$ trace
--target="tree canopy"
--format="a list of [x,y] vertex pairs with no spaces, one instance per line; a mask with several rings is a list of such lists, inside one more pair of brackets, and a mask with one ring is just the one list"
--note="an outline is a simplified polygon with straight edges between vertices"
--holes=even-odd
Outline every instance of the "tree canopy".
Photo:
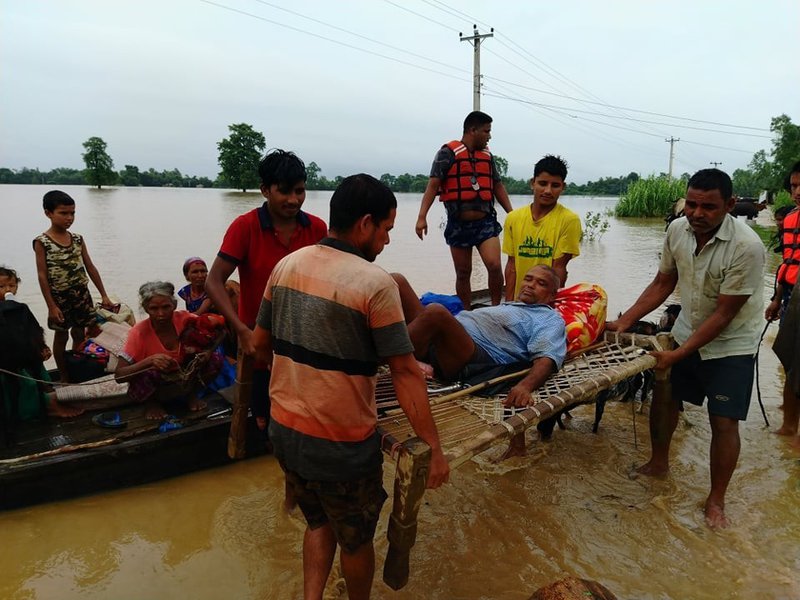
[[747,169],[737,169],[732,175],[734,193],[741,196],[756,196],[763,190],[773,193],[784,189],[786,176],[793,163],[800,159],[800,125],[793,124],[790,118],[783,114],[771,119],[770,130],[774,135],[770,152],[762,149],[754,154]]
[[86,166],[84,176],[87,183],[100,189],[102,185],[110,185],[116,183],[117,178],[117,174],[113,169],[113,161],[106,150],[107,145],[102,138],[94,136],[89,138],[83,145],[86,151],[82,156]]
[[259,188],[258,164],[266,144],[265,138],[263,134],[254,130],[251,125],[243,123],[229,125],[230,136],[224,139],[217,144],[219,152],[218,162],[221,168],[220,179],[224,180],[231,188],[240,189],[244,192],[249,188]]

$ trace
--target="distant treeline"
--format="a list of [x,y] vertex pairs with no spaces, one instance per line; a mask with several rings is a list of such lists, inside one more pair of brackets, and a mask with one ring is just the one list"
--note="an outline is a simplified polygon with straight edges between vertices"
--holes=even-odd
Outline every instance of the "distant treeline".
[[[220,178],[213,180],[207,177],[183,175],[178,169],[158,171],[152,168],[142,172],[134,165],[125,165],[124,169],[118,172],[116,184],[124,186],[206,188],[229,188],[228,182]],[[18,169],[0,168],[0,184],[86,185],[90,185],[85,176],[85,170],[69,168],[58,168],[48,171],[26,168]],[[639,179],[639,175],[633,172],[623,177],[606,177],[580,185],[568,182],[565,193],[572,195],[603,195],[618,196],[625,192],[629,184]],[[423,174],[414,175],[407,173],[396,175],[386,173],[380,176],[380,180],[396,193],[412,193],[423,194],[430,176]],[[330,179],[320,174],[320,169],[314,161],[307,165],[308,178],[306,187],[310,190],[335,190],[342,180],[343,175]],[[518,179],[503,175],[502,179],[509,194],[526,195],[531,193],[528,180]]]
[[[125,186],[170,187],[215,187],[216,182],[206,177],[202,177],[183,175],[178,169],[158,171],[152,168],[140,172],[138,167],[126,165],[124,169],[118,173],[118,184]],[[0,184],[34,184],[57,185],[89,185],[84,170],[68,168],[57,168],[50,171],[41,171],[37,169],[23,168],[19,170],[0,168]]]

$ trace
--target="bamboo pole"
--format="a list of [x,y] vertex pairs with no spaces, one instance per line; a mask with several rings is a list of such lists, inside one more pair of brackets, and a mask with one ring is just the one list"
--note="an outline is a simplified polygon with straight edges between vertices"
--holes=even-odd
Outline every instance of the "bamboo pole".
[[383,578],[385,583],[394,590],[399,590],[408,583],[410,551],[416,540],[417,526],[417,518],[426,485],[431,456],[431,448],[419,438],[413,438],[400,445],[395,477],[393,507],[388,526],[387,535],[389,546],[384,565]]
[[240,346],[237,355],[237,370],[230,430],[228,442],[228,456],[232,459],[243,459],[246,454],[246,441],[247,419],[250,400],[252,396],[254,360],[252,356],[245,354]]

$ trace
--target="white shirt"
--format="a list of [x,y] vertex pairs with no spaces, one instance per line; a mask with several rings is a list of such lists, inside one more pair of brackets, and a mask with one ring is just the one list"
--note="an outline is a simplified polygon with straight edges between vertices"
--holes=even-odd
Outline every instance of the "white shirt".
[[765,261],[765,248],[757,234],[748,226],[727,214],[719,229],[695,257],[697,242],[693,231],[685,216],[674,221],[668,229],[658,270],[666,275],[678,271],[678,287],[682,309],[672,331],[675,340],[681,345],[715,311],[719,295],[749,295],[748,299],[728,326],[713,340],[699,349],[702,360],[738,355],[752,355],[757,351],[763,320],[763,277]]

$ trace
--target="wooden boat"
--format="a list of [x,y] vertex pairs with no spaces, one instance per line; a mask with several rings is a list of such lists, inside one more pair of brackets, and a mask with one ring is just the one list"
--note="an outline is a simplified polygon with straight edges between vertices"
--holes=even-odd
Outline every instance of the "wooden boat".
[[[227,453],[232,411],[230,400],[232,388],[206,396],[207,406],[203,411],[189,412],[183,404],[164,406],[175,418],[166,428],[159,422],[145,419],[143,405],[110,406],[97,401],[92,402],[93,409],[72,419],[51,419],[22,422],[15,428],[13,444],[0,446],[0,509],[9,509],[154,481],[202,469],[224,465],[231,461]],[[247,457],[263,454],[265,450],[263,439],[252,418],[247,418],[245,439]]]

